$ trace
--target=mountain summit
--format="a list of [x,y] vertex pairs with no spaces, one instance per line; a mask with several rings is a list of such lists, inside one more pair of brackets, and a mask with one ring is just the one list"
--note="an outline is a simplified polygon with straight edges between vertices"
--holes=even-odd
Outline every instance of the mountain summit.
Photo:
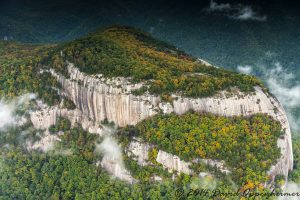
[[[31,45],[8,42],[0,42],[0,76],[1,94],[7,101],[25,92],[36,93],[38,99],[31,102],[31,112],[23,114],[29,123],[1,134],[3,146],[12,145],[4,151],[7,157],[14,156],[17,161],[25,156],[35,156],[31,164],[25,165],[6,163],[9,174],[26,185],[33,180],[36,185],[31,185],[27,191],[34,192],[45,184],[49,184],[48,190],[51,194],[58,190],[72,198],[76,198],[64,181],[71,182],[72,187],[90,197],[91,193],[85,192],[89,181],[99,177],[107,179],[106,173],[133,184],[139,184],[146,190],[155,186],[154,182],[159,181],[163,184],[178,183],[191,185],[207,181],[225,191],[238,189],[256,189],[262,191],[275,187],[282,188],[293,165],[293,159],[290,127],[284,110],[277,99],[255,77],[241,74],[213,66],[202,60],[191,57],[170,44],[154,39],[151,35],[135,28],[117,25],[95,31],[80,39],[55,45]],[[45,157],[50,160],[49,169],[59,170],[55,175],[38,178],[34,171],[43,171],[44,167],[37,163],[45,161]],[[25,180],[14,174],[19,168],[26,171],[29,177]],[[93,187],[103,189],[103,182],[93,181]],[[60,176],[58,186],[54,186],[51,177]],[[27,133],[20,139],[18,134],[20,130]],[[68,170],[72,170],[72,177],[65,176]],[[101,196],[103,191],[95,189],[97,195]],[[78,180],[81,184],[72,184]],[[123,183],[124,188],[130,187]],[[89,174],[87,179],[85,173]]]
[[171,95],[171,93],[179,93],[182,95],[190,97],[203,97],[212,95],[223,90],[229,90],[235,87],[239,89],[243,92],[250,92],[254,91],[254,86],[262,86],[261,82],[257,79],[251,76],[240,74],[230,71],[212,66],[188,55],[171,45],[153,38],[152,36],[145,32],[131,27],[115,25],[92,33],[80,39],[58,46],[52,56],[53,63],[52,66],[59,71],[63,70],[62,63],[71,62],[83,72],[90,74],[102,74],[106,77],[130,77],[133,82],[137,82],[146,81],[147,90],[153,94],[158,94]]

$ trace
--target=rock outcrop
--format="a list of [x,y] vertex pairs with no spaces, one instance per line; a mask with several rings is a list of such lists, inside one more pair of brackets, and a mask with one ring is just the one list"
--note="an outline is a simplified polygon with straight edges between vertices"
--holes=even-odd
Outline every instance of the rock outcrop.
[[60,108],[59,106],[48,107],[39,103],[39,110],[35,111],[36,112],[31,112],[30,117],[31,121],[33,125],[36,129],[44,130],[43,136],[40,140],[33,143],[30,141],[27,142],[27,150],[40,150],[44,152],[48,151],[53,149],[54,142],[60,141],[58,134],[50,134],[48,128],[52,125],[56,124],[59,117],[65,117],[70,120],[72,125],[77,124],[75,123],[81,124],[84,130],[88,131],[91,133],[96,133],[101,134],[102,130],[98,123],[91,120],[78,109],[73,110],[69,110],[64,108]]
[[264,113],[269,115],[280,122],[283,130],[285,134],[279,138],[277,144],[281,151],[281,157],[276,165],[272,166],[269,173],[273,179],[278,174],[283,174],[287,179],[289,170],[293,170],[293,155],[292,148],[291,133],[288,120],[284,110],[276,98],[268,94],[264,93],[262,89],[256,86],[255,90],[255,94],[249,95],[237,94],[231,97],[227,98],[225,93],[218,98],[214,97],[197,99],[185,98],[179,98],[173,102],[174,108],[174,112],[178,114],[183,114],[189,110],[193,110],[199,112],[207,112],[219,115],[229,116],[233,116],[238,115],[247,116],[252,115],[258,113]]
[[[95,133],[106,136],[112,134],[113,131],[107,127],[98,125],[99,123],[89,120],[87,116],[83,114],[80,110],[76,109],[74,110],[70,110],[56,106],[51,107],[43,106],[37,111],[31,113],[30,117],[34,127],[38,129],[44,130],[43,136],[40,140],[33,143],[29,141],[27,144],[27,150],[39,150],[45,152],[53,149],[55,142],[61,141],[59,137],[64,132],[60,132],[54,135],[49,133],[48,129],[51,125],[55,125],[59,117],[64,117],[68,118],[73,126],[77,123],[81,124],[84,130],[88,131],[91,133]],[[129,171],[125,168],[121,157],[121,153],[118,147],[114,147],[118,149],[118,156],[114,156],[114,152],[109,152],[112,154],[105,154],[102,160],[96,163],[105,169],[116,177],[131,183],[137,182],[131,175]],[[114,143],[109,144],[110,145],[118,145]]]
[[154,95],[146,94],[139,96],[132,95],[132,91],[143,86],[143,83],[135,84],[131,84],[129,79],[119,77],[110,79],[105,78],[101,75],[88,75],[79,71],[73,64],[69,63],[68,70],[70,77],[67,78],[50,69],[51,74],[56,77],[62,87],[61,94],[73,101],[80,112],[79,117],[74,113],[76,119],[82,122],[81,113],[95,123],[105,120],[112,121],[118,126],[133,125],[146,118],[155,115],[160,111],[166,113],[174,112],[180,115],[190,110],[198,112],[207,112],[219,115],[230,116],[240,115],[247,116],[258,113],[265,113],[271,116],[280,122],[285,133],[278,141],[278,147],[280,147],[282,156],[278,161],[276,165],[272,166],[269,173],[273,178],[278,174],[282,174],[287,178],[289,170],[293,169],[293,160],[291,134],[289,124],[284,110],[276,98],[266,93],[260,88],[256,86],[254,94],[243,94],[239,92],[228,97],[225,91],[211,97],[194,99],[192,98],[181,97],[174,95],[174,101],[171,103],[162,103],[160,97]]
[[[183,160],[182,160],[177,156],[161,150],[159,150],[155,161],[159,163],[170,172],[181,172],[187,174],[191,174],[195,173],[188,167],[192,164]],[[149,157],[148,154],[151,149],[156,146],[144,142],[140,139],[138,138],[134,138],[130,143],[127,152],[128,155],[133,157],[139,164],[143,166],[151,164],[149,161]],[[231,172],[225,167],[225,163],[223,161],[219,161],[208,159],[198,159],[193,161],[194,163],[198,163],[202,162],[213,167],[216,167],[221,172],[226,174]]]
[[59,81],[62,87],[62,93],[75,103],[76,106],[87,116],[96,122],[100,122],[106,119],[115,123],[119,126],[133,125],[142,120],[157,113],[157,108],[160,101],[159,97],[152,95],[135,96],[131,94],[132,91],[143,86],[143,84],[130,84],[129,80],[121,77],[110,79],[104,78],[100,75],[87,76],[87,75],[81,72],[70,63],[68,67],[70,78],[68,79],[58,74],[52,69],[51,72]]
[[[155,161],[159,163],[170,172],[182,172],[186,174],[192,174],[192,170],[189,167],[190,163],[182,160],[177,156],[166,152],[161,150],[159,150]],[[144,142],[137,138],[134,138],[129,145],[127,152],[128,155],[133,157],[141,166],[143,166],[151,164],[148,154],[149,152],[154,146]]]
[[60,108],[59,106],[55,106],[51,107],[46,107],[39,110],[31,113],[30,117],[33,124],[35,128],[44,130],[49,128],[52,125],[56,124],[57,121],[59,117],[64,117],[68,118],[73,126],[76,123],[81,124],[84,130],[86,130],[90,132],[91,133],[96,133],[101,134],[101,128],[100,123],[97,122],[89,119],[84,113],[78,109],[73,110],[69,110],[64,108]]
[[171,154],[161,150],[159,150],[156,160],[159,164],[160,163],[168,169],[170,170],[168,171],[175,171],[182,172],[186,174],[191,174],[192,172],[192,171],[189,167],[190,163],[184,161],[179,158],[178,156],[174,155]]
[[148,154],[152,147],[152,145],[145,143],[138,139],[133,139],[130,143],[128,147],[128,149],[126,149],[127,153],[129,156],[133,156],[136,161],[137,161],[139,165],[144,166],[150,164],[149,159],[149,158]]

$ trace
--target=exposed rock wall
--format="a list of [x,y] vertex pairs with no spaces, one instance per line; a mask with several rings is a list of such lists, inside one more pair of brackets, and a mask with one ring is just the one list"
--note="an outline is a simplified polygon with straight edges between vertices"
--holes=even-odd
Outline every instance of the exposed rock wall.
[[[166,152],[159,149],[156,159],[157,162],[161,164],[167,169],[171,172],[171,171],[182,172],[186,174],[191,174],[192,172],[189,168],[190,163],[182,160],[177,156]],[[148,154],[151,149],[154,146],[147,143],[143,142],[136,138],[134,138],[129,145],[128,149],[127,150],[127,154],[135,157],[133,158],[139,162],[137,163],[143,166],[148,165],[150,164]]]
[[31,112],[30,117],[32,123],[35,128],[38,129],[44,130],[42,139],[33,143],[29,141],[27,144],[27,150],[34,150],[38,149],[44,152],[48,151],[53,149],[54,142],[60,141],[60,140],[56,133],[55,135],[50,134],[48,129],[51,125],[55,125],[59,117],[66,117],[70,120],[72,125],[78,123],[82,125],[83,129],[92,133],[96,133],[101,134],[102,130],[97,122],[92,121],[79,110],[77,109],[73,110],[69,110],[55,106],[51,107],[45,106],[40,105],[40,109],[34,112]]
[[292,148],[291,133],[288,120],[284,110],[277,99],[271,96],[264,93],[261,88],[257,87],[255,89],[255,94],[251,95],[246,95],[238,94],[232,97],[227,98],[225,93],[218,98],[214,97],[208,98],[195,99],[187,98],[179,98],[173,102],[174,108],[174,112],[178,114],[183,114],[189,110],[193,110],[199,112],[208,112],[219,115],[230,116],[240,115],[247,116],[252,115],[258,113],[264,113],[269,115],[280,122],[285,133],[283,137],[279,138],[277,144],[279,148],[280,146],[282,156],[281,157],[276,165],[271,167],[269,174],[273,177],[278,174],[283,174],[287,179],[288,171],[293,169],[293,155]]
[[157,114],[159,110],[167,113],[174,112],[178,114],[183,114],[189,110],[193,110],[199,112],[209,112],[215,114],[228,116],[241,115],[247,116],[257,113],[265,113],[270,115],[280,122],[285,133],[284,137],[278,139],[278,145],[281,149],[282,157],[279,159],[277,164],[270,169],[269,174],[274,177],[277,174],[284,174],[286,178],[289,170],[292,170],[293,164],[293,159],[291,137],[290,127],[284,110],[278,101],[273,97],[264,93],[259,86],[255,88],[255,94],[243,95],[245,94],[236,94],[231,97],[226,97],[225,92],[212,97],[195,99],[180,97],[174,99],[172,107],[170,103],[161,103],[159,97],[147,94],[140,96],[135,96],[131,94],[132,90],[140,88],[143,84],[130,84],[130,80],[123,78],[116,78],[110,79],[104,78],[100,75],[87,75],[81,72],[70,63],[68,69],[70,76],[68,79],[58,74],[53,70],[51,70],[52,75],[58,79],[62,86],[62,93],[75,103],[77,107],[84,115],[89,117],[92,121],[99,122],[105,119],[115,122],[118,126],[133,125],[150,116]]
[[149,161],[149,157],[148,154],[151,149],[151,145],[146,143],[144,143],[135,139],[131,141],[127,150],[127,154],[130,156],[134,156],[136,161],[137,161],[139,165],[144,166],[149,164],[148,159]]
[[142,120],[157,113],[157,110],[153,109],[159,104],[160,98],[152,95],[135,96],[131,94],[132,90],[140,88],[143,84],[130,84],[129,80],[121,77],[112,79],[110,80],[97,75],[93,76],[88,76],[81,72],[71,64],[68,67],[70,75],[70,79],[66,79],[66,78],[57,74],[51,69],[52,74],[57,77],[62,87],[64,94],[75,103],[76,106],[85,114],[93,120],[99,122],[105,119],[115,122],[118,126],[133,125]]
[[[188,167],[192,164],[183,160],[182,160],[177,156],[161,150],[159,150],[155,161],[159,163],[170,172],[174,171],[178,172],[182,172],[186,174],[191,174],[194,172]],[[148,165],[150,164],[148,154],[148,152],[155,146],[150,144],[143,142],[138,138],[134,138],[129,145],[128,149],[127,150],[127,154],[130,155],[134,156],[134,159],[138,161],[139,164],[143,166]],[[198,159],[194,161],[193,162],[197,163],[202,162],[208,165],[217,167],[222,173],[230,173],[230,171],[225,167],[225,163],[209,159]]]
[[46,131],[45,130],[44,135],[40,140],[34,142],[30,141],[27,141],[26,144],[27,150],[31,151],[32,150],[39,150],[43,152],[46,152],[50,150],[53,150],[55,142],[60,141],[61,141],[57,135],[52,135],[48,132],[50,131]]
[[190,163],[184,161],[179,158],[178,156],[159,150],[156,160],[157,162],[162,164],[164,166],[171,171],[175,171],[182,172],[186,174],[191,174],[192,172],[192,171],[189,167]]
[[[48,129],[51,125],[55,125],[59,117],[65,117],[70,120],[72,125],[78,123],[82,125],[83,129],[92,133],[96,133],[102,135],[110,131],[108,128],[99,126],[99,123],[92,121],[78,109],[73,110],[69,110],[56,106],[50,107],[44,106],[39,110],[31,113],[30,117],[33,124],[36,129],[44,130],[44,135],[40,140],[33,143],[29,142],[27,144],[27,150],[40,150],[46,152],[53,149],[55,142],[62,140],[57,136],[63,134],[63,132],[58,132],[60,133],[54,135],[50,134]],[[118,157],[110,156],[105,155],[101,161],[97,162],[97,165],[100,165],[110,173],[116,177],[131,183],[136,182],[136,181],[131,175],[129,171],[124,168],[122,160]]]
[[91,133],[101,133],[101,128],[99,125],[99,123],[91,120],[84,114],[78,109],[72,110],[61,108],[57,106],[52,106],[54,107],[47,107],[37,111],[31,113],[30,117],[33,124],[35,128],[45,130],[43,129],[47,129],[52,125],[56,124],[57,121],[59,117],[65,117],[69,119],[73,126],[76,122],[77,123],[81,124],[83,128]]

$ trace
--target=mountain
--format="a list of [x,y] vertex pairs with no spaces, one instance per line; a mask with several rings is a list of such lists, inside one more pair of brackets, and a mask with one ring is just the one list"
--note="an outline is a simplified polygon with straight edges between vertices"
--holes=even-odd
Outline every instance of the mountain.
[[[253,1],[249,2],[241,1],[228,1],[212,0],[183,2],[178,0],[168,1],[143,1],[129,0],[123,1],[115,0],[107,2],[92,0],[81,1],[77,0],[66,0],[62,2],[57,0],[46,0],[42,2],[35,0],[14,0],[10,2],[0,1],[0,39],[34,43],[54,43],[72,40],[83,36],[92,31],[97,27],[104,27],[116,23],[137,27],[149,32],[158,38],[176,45],[189,54],[206,60],[215,65],[238,71],[244,67],[252,70],[247,72],[260,78],[277,97],[281,101],[288,114],[292,129],[297,136],[300,114],[299,103],[292,103],[300,97],[292,89],[298,89],[300,72],[299,68],[300,60],[298,54],[300,50],[298,42],[300,38],[298,3],[289,1]],[[275,74],[270,74],[278,69],[280,65],[282,72],[277,73],[276,84],[270,83]],[[213,9],[217,7],[222,8],[222,4],[228,4],[229,9]],[[287,101],[285,95],[293,92],[293,97],[289,96]],[[283,90],[278,89],[279,83]],[[242,19],[237,17],[241,15]],[[294,76],[285,76],[290,74]]]
[[[171,45],[156,39],[144,31],[126,26],[115,25],[98,30],[74,41],[52,45],[31,45],[8,42],[0,42],[0,74],[1,95],[8,101],[26,92],[37,93],[38,99],[31,102],[31,112],[26,114],[30,123],[21,128],[29,132],[22,140],[15,141],[11,133],[18,132],[20,128],[10,132],[3,131],[1,146],[10,145],[4,152],[7,157],[15,155],[9,151],[21,151],[14,158],[18,160],[20,155],[43,155],[50,159],[57,159],[58,153],[64,160],[76,155],[80,161],[97,171],[97,177],[104,168],[109,174],[134,184],[139,183],[151,184],[155,182],[165,183],[174,179],[184,185],[183,176],[201,183],[208,178],[225,191],[237,189],[245,190],[250,189],[267,190],[274,187],[283,188],[289,172],[293,167],[293,158],[290,127],[284,110],[279,102],[257,78],[223,69],[191,56]],[[50,196],[58,190],[65,195],[63,181],[58,188],[50,184]],[[75,185],[74,191],[70,190],[70,198],[74,198],[77,190],[84,191],[88,188]],[[32,176],[26,180],[35,179],[40,185],[44,185],[44,178],[38,179]],[[33,185],[29,190],[33,193],[38,186]],[[10,171],[12,177],[19,176]],[[10,190],[6,189],[7,194],[13,194]],[[25,170],[32,170],[29,164]],[[63,167],[74,169],[67,164]],[[20,188],[20,195],[25,195]]]

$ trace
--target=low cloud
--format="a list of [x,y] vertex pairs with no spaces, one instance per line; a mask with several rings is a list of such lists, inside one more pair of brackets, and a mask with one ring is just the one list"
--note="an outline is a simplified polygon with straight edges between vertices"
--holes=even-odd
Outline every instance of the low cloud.
[[96,147],[96,151],[101,152],[103,155],[103,159],[107,159],[115,162],[121,166],[125,166],[124,165],[122,158],[122,153],[120,148],[117,142],[114,138],[110,136],[106,136],[101,144],[97,145]]
[[238,71],[244,74],[251,74],[252,70],[252,67],[248,65],[244,65],[246,66],[238,66],[237,69]]
[[268,76],[267,83],[270,87],[275,95],[278,95],[282,100],[282,102],[285,102],[288,106],[289,107],[293,107],[300,106],[300,84],[292,86],[292,87],[285,86],[295,78],[293,74],[289,73],[288,73],[284,70],[283,69],[280,63],[276,63],[275,65],[276,67],[271,70],[270,71],[267,75]]
[[262,21],[260,22],[268,20],[266,19],[268,18],[264,15],[260,15],[257,11],[254,11],[252,7],[247,5],[239,4],[232,5],[228,3],[218,3],[212,0],[211,0],[208,8],[207,8],[204,10],[208,13],[218,13],[228,17],[229,18],[237,20],[243,20]]
[[[262,73],[261,77],[266,83],[271,92],[276,96],[286,109],[287,113],[292,129],[299,130],[300,119],[295,118],[292,113],[295,109],[300,109],[300,84],[295,81],[296,77],[293,74],[286,71],[279,62],[275,62],[270,66],[266,67],[262,65],[259,69]],[[251,66],[248,65],[244,66],[238,66],[237,69],[240,72],[248,74],[255,74],[255,73]],[[291,83],[295,83],[292,86]]]
[[265,16],[260,16],[257,12],[253,11],[253,9],[249,6],[245,6],[247,7],[243,7],[239,9],[238,8],[238,13],[233,15],[232,14],[232,18],[240,20],[251,20],[262,21],[266,21],[267,17]]
[[299,130],[300,126],[299,128],[300,119],[295,118],[292,114],[292,111],[298,108],[300,108],[300,84],[298,84],[290,85],[291,82],[294,82],[295,78],[293,74],[287,72],[282,68],[281,64],[277,62],[276,64],[275,62],[275,68],[269,70],[269,73],[266,73],[266,82],[271,91],[280,101],[285,107],[287,109],[288,115],[292,129],[293,129]]
[[208,12],[223,11],[227,11],[232,9],[231,5],[228,3],[224,4],[224,3],[217,4],[219,3],[217,3],[212,0],[210,2],[210,3],[209,7],[206,9]]
[[116,127],[104,126],[103,127],[103,132],[102,132],[104,139],[100,144],[96,144],[95,154],[96,153],[103,155],[102,161],[100,163],[102,167],[108,171],[108,172],[116,177],[129,182],[132,183],[135,181],[128,170],[125,167],[125,165],[123,159],[122,151],[118,143],[114,138],[113,136],[116,131]]
[[5,130],[7,127],[12,126],[18,126],[23,124],[27,121],[26,120],[24,117],[24,116],[16,114],[16,112],[18,109],[22,109],[22,108],[25,104],[29,103],[29,101],[36,98],[35,94],[33,94],[29,93],[31,94],[26,94],[16,98],[9,102],[6,102],[4,99],[0,100],[0,131]]

